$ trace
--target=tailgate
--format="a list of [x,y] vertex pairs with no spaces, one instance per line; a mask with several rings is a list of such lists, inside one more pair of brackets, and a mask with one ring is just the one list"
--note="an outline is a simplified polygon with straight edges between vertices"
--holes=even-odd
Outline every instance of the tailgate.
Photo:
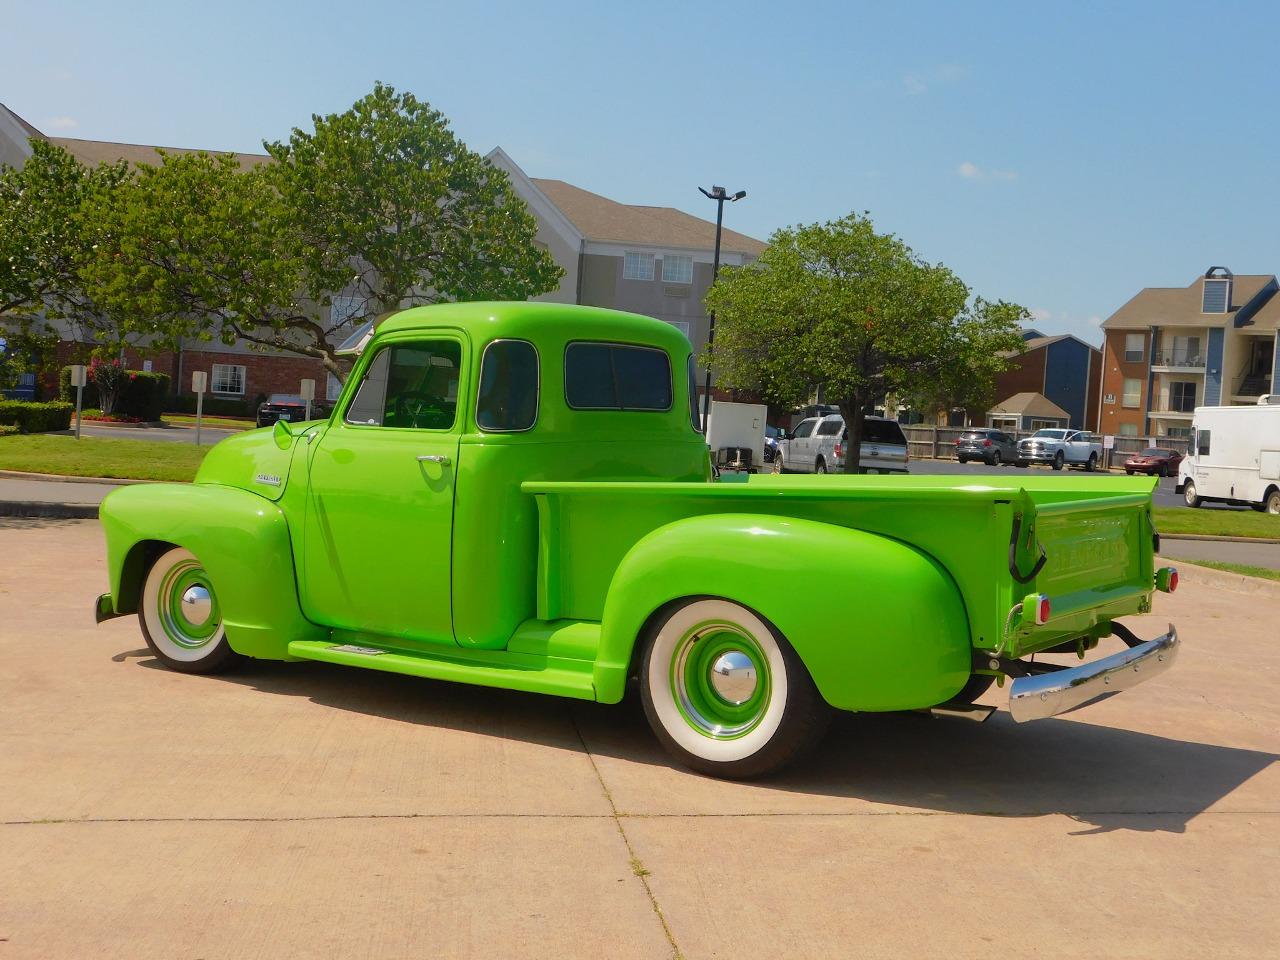
[[1050,599],[1052,615],[1044,625],[1024,624],[1011,635],[1014,656],[1092,633],[1112,618],[1147,611],[1154,586],[1154,559],[1155,539],[1150,517],[1150,493],[1128,493],[1097,497],[1096,493],[1038,503],[1034,494],[1024,492],[1019,509],[1015,509],[1010,554],[1010,571],[1016,599],[1029,594],[1043,594]]

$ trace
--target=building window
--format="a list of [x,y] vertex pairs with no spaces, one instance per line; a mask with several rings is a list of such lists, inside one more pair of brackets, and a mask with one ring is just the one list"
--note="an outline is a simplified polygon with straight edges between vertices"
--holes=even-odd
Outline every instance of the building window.
[[1172,339],[1172,352],[1163,358],[1165,365],[1183,367],[1196,367],[1204,365],[1199,336],[1179,336],[1175,335]]
[[1125,362],[1142,362],[1145,356],[1145,335],[1140,333],[1126,334],[1125,347]]
[[662,280],[667,283],[688,284],[692,283],[693,271],[693,259],[691,255],[676,255],[668,254],[663,257]]
[[326,400],[333,401],[339,399],[343,385],[335,375],[331,373],[327,373],[326,386]]
[[653,280],[655,276],[655,258],[654,254],[626,251],[624,255],[624,268],[623,273],[624,279],[641,280]]
[[245,394],[245,366],[229,364],[212,364],[211,387],[213,393],[241,395]]
[[1196,405],[1196,382],[1189,382],[1175,381],[1170,384],[1170,394],[1169,411],[1174,412],[1193,412]]
[[687,321],[666,321],[678,329],[684,334],[686,338],[690,338],[691,324]]
[[1119,425],[1118,432],[1118,436],[1135,437],[1138,435],[1138,429],[1136,424],[1132,423],[1123,423]]
[[1062,427],[1062,423],[1058,420],[1042,419],[1032,419],[1030,423],[1030,430],[1035,431],[1043,429],[1057,429]]
[[1123,389],[1122,406],[1128,408],[1138,408],[1141,404],[1142,383],[1141,379],[1133,378],[1125,378],[1123,385]]
[[1202,313],[1224,313],[1228,310],[1230,286],[1230,280],[1222,277],[1217,279],[1205,279],[1203,287]]
[[1169,427],[1165,432],[1167,437],[1181,439],[1190,439],[1192,435],[1192,430],[1188,427]]

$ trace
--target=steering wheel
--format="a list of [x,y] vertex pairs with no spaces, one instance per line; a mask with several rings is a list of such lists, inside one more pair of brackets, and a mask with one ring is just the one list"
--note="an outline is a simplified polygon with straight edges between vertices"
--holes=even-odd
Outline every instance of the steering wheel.
[[438,426],[444,417],[445,411],[438,397],[423,393],[408,393],[397,396],[395,404],[395,411],[398,425],[413,428],[420,428]]

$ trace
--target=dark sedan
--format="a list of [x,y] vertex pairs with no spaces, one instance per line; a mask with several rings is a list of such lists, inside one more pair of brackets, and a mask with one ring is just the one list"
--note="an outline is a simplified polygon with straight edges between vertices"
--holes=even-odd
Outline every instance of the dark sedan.
[[[294,422],[306,420],[306,402],[300,397],[295,395],[273,394],[258,407],[256,416],[258,427],[272,426],[279,420]],[[327,416],[327,410],[322,404],[313,401],[311,405],[311,418]]]
[[1123,465],[1127,475],[1138,473],[1169,477],[1177,475],[1183,455],[1175,450],[1164,448],[1147,448],[1139,453],[1130,456]]

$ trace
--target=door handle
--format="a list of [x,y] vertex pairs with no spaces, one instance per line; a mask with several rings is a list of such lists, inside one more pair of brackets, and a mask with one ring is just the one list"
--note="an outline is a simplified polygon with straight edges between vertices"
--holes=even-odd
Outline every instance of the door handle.
[[437,463],[443,466],[448,466],[451,462],[449,457],[445,455],[420,455],[415,458],[419,462],[430,462]]

